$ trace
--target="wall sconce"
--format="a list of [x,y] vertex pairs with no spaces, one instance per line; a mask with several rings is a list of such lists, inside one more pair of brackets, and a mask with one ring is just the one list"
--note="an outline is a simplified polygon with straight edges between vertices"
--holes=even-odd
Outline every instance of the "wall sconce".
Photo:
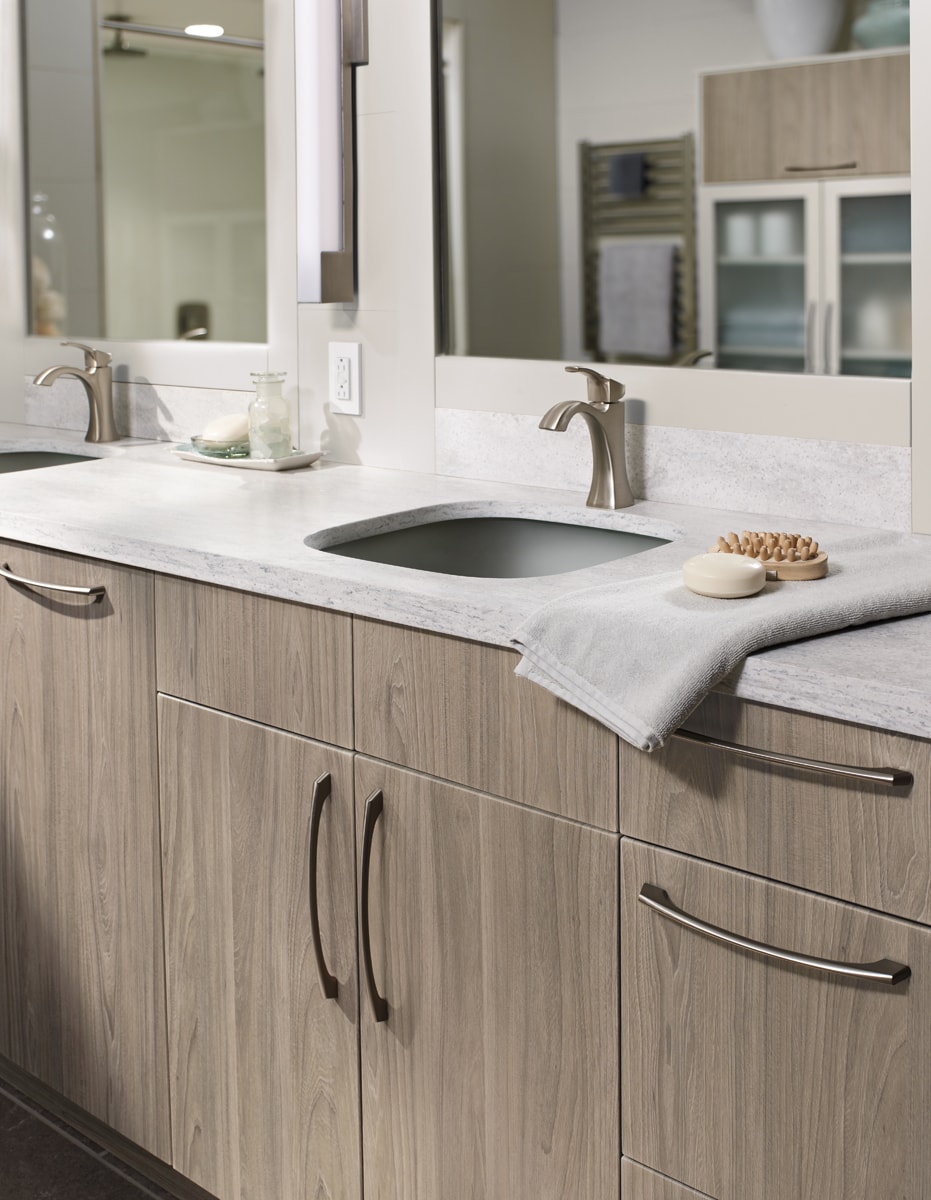
[[295,44],[298,49],[296,77],[298,303],[352,301],[355,293],[353,137],[354,133],[354,67],[368,63],[366,0],[295,0]]

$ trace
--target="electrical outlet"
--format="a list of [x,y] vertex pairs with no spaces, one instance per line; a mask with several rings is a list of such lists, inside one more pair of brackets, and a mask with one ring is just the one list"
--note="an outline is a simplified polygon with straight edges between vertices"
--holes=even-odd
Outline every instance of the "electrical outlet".
[[350,415],[361,415],[362,408],[361,399],[360,343],[329,342],[329,396],[332,412]]

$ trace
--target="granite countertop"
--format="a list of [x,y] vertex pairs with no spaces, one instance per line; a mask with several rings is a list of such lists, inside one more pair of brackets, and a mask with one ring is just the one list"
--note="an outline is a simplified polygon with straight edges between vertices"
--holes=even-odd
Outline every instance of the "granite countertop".
[[[323,462],[310,469],[269,473],[181,461],[166,443],[125,442],[87,447],[79,433],[0,424],[0,449],[46,449],[90,454],[100,460],[0,475],[0,537],[503,646],[527,614],[549,600],[581,588],[675,569],[730,529],[799,527],[779,517],[647,502],[616,512],[585,509],[583,494]],[[338,557],[307,545],[304,539],[336,526],[362,521],[391,526],[393,514],[415,508],[452,505],[498,515],[566,519],[671,537],[669,544],[626,559],[553,576],[498,580],[452,577]],[[931,739],[931,613],[808,639],[755,654],[721,688],[750,699]],[[853,532],[851,526],[814,522],[803,530],[829,549],[833,539]]]

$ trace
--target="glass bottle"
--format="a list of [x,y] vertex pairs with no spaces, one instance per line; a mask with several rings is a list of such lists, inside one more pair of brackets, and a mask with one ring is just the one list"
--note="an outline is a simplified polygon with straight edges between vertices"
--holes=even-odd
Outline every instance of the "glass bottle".
[[289,405],[282,395],[282,386],[286,372],[251,373],[257,393],[249,408],[249,437],[251,458],[278,459],[292,454],[292,441]]

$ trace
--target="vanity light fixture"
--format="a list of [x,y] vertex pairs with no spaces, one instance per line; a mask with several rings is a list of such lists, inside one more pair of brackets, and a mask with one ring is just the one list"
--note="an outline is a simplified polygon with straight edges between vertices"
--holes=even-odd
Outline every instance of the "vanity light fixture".
[[304,303],[351,301],[355,295],[353,142],[354,136],[354,69],[368,62],[366,0],[322,0],[318,3],[298,3],[295,9],[297,172],[298,231],[297,235],[298,301]]
[[225,31],[223,26],[212,24],[192,24],[185,27],[184,31],[188,36],[206,38],[217,38],[222,37]]

